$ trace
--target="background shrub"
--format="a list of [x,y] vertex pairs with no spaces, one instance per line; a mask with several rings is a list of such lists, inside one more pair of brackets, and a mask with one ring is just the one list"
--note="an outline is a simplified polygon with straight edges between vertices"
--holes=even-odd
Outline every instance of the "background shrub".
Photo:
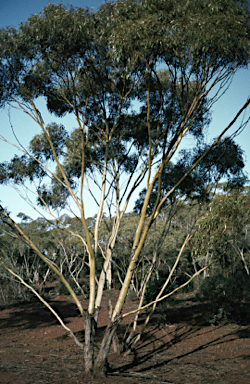
[[204,315],[206,319],[210,324],[215,325],[222,321],[228,320],[243,323],[249,322],[250,316],[250,310],[249,306],[250,300],[250,276],[246,274],[243,270],[239,270],[233,275],[226,277],[220,274],[205,278],[200,287],[197,295],[197,299],[202,302],[207,302],[207,309]]

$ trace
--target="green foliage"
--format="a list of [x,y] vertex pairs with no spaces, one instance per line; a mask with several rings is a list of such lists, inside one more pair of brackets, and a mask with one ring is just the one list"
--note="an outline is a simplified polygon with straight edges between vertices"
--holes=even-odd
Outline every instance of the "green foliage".
[[250,221],[250,213],[249,209],[250,199],[249,186],[242,190],[228,190],[215,196],[209,205],[209,210],[200,219],[197,224],[197,230],[193,239],[193,255],[198,265],[202,267],[207,263],[212,261],[218,259],[220,267],[220,272],[226,276],[231,275],[243,264],[247,272],[249,268],[249,254],[250,240],[248,232]]
[[[237,187],[242,187],[245,183],[247,178],[243,171],[244,165],[243,153],[241,149],[233,140],[227,138],[223,140],[203,159],[192,173],[188,175],[171,196],[169,200],[172,202],[176,197],[188,198],[199,202],[204,201],[209,201],[209,197],[211,186],[215,185],[225,176],[231,189]],[[180,179],[184,176],[195,161],[208,149],[208,145],[202,143],[192,150],[184,150],[180,151],[179,160],[174,164],[170,164],[164,168],[161,179],[161,194],[163,196],[173,188]],[[149,214],[154,207],[158,191],[158,182],[156,182],[150,197],[147,210]],[[142,207],[146,192],[146,188],[140,192],[138,200],[136,200],[134,210],[139,213]],[[169,201],[165,203],[168,205]]]
[[[31,16],[19,29],[9,28],[0,30],[0,80],[1,104],[22,100],[28,103],[40,96],[45,98],[49,112],[61,117],[68,113],[74,114],[78,121],[84,121],[86,133],[81,126],[68,133],[62,125],[48,124],[45,132],[34,137],[30,144],[30,154],[47,165],[54,157],[47,138],[52,142],[57,156],[62,159],[63,168],[72,189],[77,192],[82,168],[82,142],[84,138],[84,171],[95,179],[96,170],[100,171],[107,154],[108,170],[113,177],[113,161],[115,157],[120,173],[132,175],[139,165],[148,157],[149,137],[147,121],[147,91],[150,90],[150,140],[155,149],[152,160],[161,154],[169,146],[168,154],[172,150],[185,125],[189,125],[188,133],[196,139],[193,153],[181,153],[181,159],[175,164],[167,163],[162,175],[163,196],[187,170],[198,155],[205,151],[206,146],[201,143],[205,128],[210,121],[206,85],[219,74],[233,72],[234,67],[246,65],[249,58],[249,9],[247,1],[224,0],[188,1],[150,1],[126,0],[104,4],[95,14],[88,9],[76,8],[50,4],[40,14]],[[40,205],[45,203],[54,208],[65,208],[69,194],[59,169],[49,186],[41,181],[49,173],[35,160],[24,155],[14,157],[10,162],[0,164],[0,183],[16,182],[23,183],[27,180],[39,180]],[[241,179],[242,157],[236,147],[236,171],[228,158],[217,160],[216,153],[179,187],[179,192],[189,197],[192,193],[205,198],[206,194],[204,186],[209,180],[209,166],[215,168],[219,178],[230,172]],[[155,202],[158,187],[156,182],[149,206]],[[44,123],[37,108],[33,111],[39,122]],[[134,104],[139,100],[141,104],[140,111],[134,111]],[[135,209],[140,210],[144,190]],[[228,154],[232,149],[233,143],[229,143]],[[159,71],[159,64],[164,64],[164,69]],[[198,100],[194,107],[192,102]]]
[[250,311],[249,307],[250,301],[250,276],[246,274],[243,270],[238,270],[235,274],[228,277],[226,277],[220,274],[205,278],[200,286],[197,298],[202,302],[206,302],[206,313],[204,313],[205,319],[211,323],[209,324],[215,325],[223,321],[234,321],[248,324],[250,319]]
[[12,304],[18,302],[24,302],[33,300],[34,298],[33,294],[17,281],[13,279],[3,271],[0,271],[0,305],[7,305]]
[[[114,47],[117,61],[129,57],[130,61],[140,63],[147,58],[157,55],[166,57],[171,60],[174,56],[179,66],[192,66],[192,71],[204,71],[204,64],[208,58],[219,67],[221,63],[218,56],[225,62],[231,62],[233,58],[244,59],[245,50],[241,50],[241,45],[245,40],[245,46],[249,47],[246,41],[248,31],[248,24],[245,18],[245,12],[249,9],[247,1],[236,2],[231,0],[209,1],[179,1],[175,0],[167,1],[158,0],[154,1],[146,1],[131,0],[112,3],[102,7],[99,13],[113,33],[109,36],[109,44]],[[235,17],[241,19],[240,24],[236,22]],[[237,35],[240,41],[233,39]],[[209,50],[213,46],[213,53]],[[129,50],[131,55],[126,55]]]

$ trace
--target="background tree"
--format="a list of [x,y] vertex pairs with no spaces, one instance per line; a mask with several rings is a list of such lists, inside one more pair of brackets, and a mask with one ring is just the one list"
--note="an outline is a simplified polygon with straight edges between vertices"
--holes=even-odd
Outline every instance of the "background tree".
[[[247,65],[249,58],[249,6],[247,1],[224,0],[210,1],[148,1],[126,0],[103,5],[96,13],[78,8],[66,8],[62,5],[49,5],[41,14],[32,16],[18,29],[8,28],[0,31],[0,88],[1,106],[8,105],[20,109],[36,122],[40,130],[32,139],[27,150],[19,146],[24,154],[0,165],[0,182],[5,183],[12,181],[23,186],[30,180],[37,193],[37,203],[56,220],[58,226],[79,239],[88,256],[89,280],[89,305],[87,311],[83,310],[82,305],[63,274],[51,259],[44,255],[39,247],[1,206],[1,216],[54,272],[69,291],[84,318],[85,336],[85,372],[105,372],[107,355],[119,322],[126,315],[121,313],[131,283],[150,229],[174,193],[208,154],[222,139],[224,135],[250,103],[249,98],[231,122],[207,148],[202,142],[204,129],[209,121],[209,112],[212,106],[224,92],[236,70]],[[130,201],[135,192],[144,185],[147,187],[142,199],[135,233],[130,246],[130,254],[127,268],[116,306],[110,309],[110,322],[106,329],[98,354],[94,357],[94,338],[104,287],[111,288],[111,264],[120,226]],[[172,186],[164,186],[164,175],[168,173],[181,142],[188,135],[194,139],[194,147],[199,147],[200,151],[190,162],[181,162],[179,178],[175,179]],[[53,114],[63,118],[67,113],[76,119],[71,131],[62,124],[46,123],[37,104],[41,97],[45,100],[48,110]],[[82,227],[82,233],[72,232],[56,212],[68,205],[79,219]],[[97,204],[96,218],[89,223],[85,216],[83,186],[88,185],[90,192]],[[112,219],[109,224],[105,247],[101,244],[99,231],[105,208]],[[99,189],[99,196],[89,185],[91,179]],[[174,264],[174,269],[184,248],[182,247]],[[136,106],[138,100],[142,103],[139,112]],[[100,274],[95,273],[102,261]],[[141,300],[138,310],[143,308]]]
[[208,303],[207,308],[206,318],[213,324],[230,319],[236,321],[245,322],[249,320],[249,312],[247,304],[249,300],[249,253],[249,225],[250,221],[249,208],[249,187],[239,190],[229,190],[225,188],[214,197],[210,204],[207,213],[197,222],[197,230],[193,238],[193,256],[198,269],[202,267],[216,258],[220,261],[212,266],[208,273],[204,274],[204,279],[200,283],[198,294],[198,298]]
[[[197,263],[202,266],[210,260],[214,258],[219,258],[220,262],[220,272],[226,277],[235,273],[237,269],[244,269],[249,276],[249,225],[250,221],[249,202],[249,187],[246,187],[244,191],[238,190],[231,190],[223,192],[214,197],[209,206],[209,211],[197,222],[198,228],[193,239],[194,245],[194,252]],[[218,265],[216,268],[218,273]]]

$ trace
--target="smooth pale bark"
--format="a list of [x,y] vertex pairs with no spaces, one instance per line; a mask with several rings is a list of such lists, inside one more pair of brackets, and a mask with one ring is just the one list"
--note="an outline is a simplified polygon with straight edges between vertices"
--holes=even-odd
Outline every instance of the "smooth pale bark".
[[142,328],[139,335],[136,338],[133,343],[133,345],[137,343],[140,339],[151,317],[154,312],[157,305],[157,300],[159,300],[164,292],[173,274],[176,269],[180,259],[181,255],[182,255],[187,243],[188,243],[192,236],[191,236],[188,234],[180,250],[173,267],[172,268],[168,277],[159,293],[156,298],[156,302],[153,305],[149,314],[146,319]]
[[[151,266],[148,272],[146,280],[143,287],[142,291],[138,308],[139,309],[142,307],[146,290],[147,286],[154,268],[156,262],[157,254],[155,250]],[[137,323],[140,311],[138,311],[135,316],[133,324],[133,327],[129,335],[125,341],[123,347],[122,345],[123,351],[127,350],[128,346],[130,343],[135,333],[137,325]]]
[[[99,280],[96,298],[95,303],[95,308],[99,308],[101,304],[103,292],[104,287],[107,274],[108,274],[109,268],[111,268],[112,249],[114,247],[117,236],[120,223],[121,217],[119,213],[119,209],[117,209],[116,221],[114,225],[107,249],[105,262],[104,262],[103,266]],[[111,276],[109,276],[110,284],[111,286]],[[95,317],[96,322],[98,321],[98,317]]]
[[[173,147],[165,153],[163,154],[161,162],[152,179],[151,184],[147,179],[147,191],[144,200],[140,219],[134,240],[131,255],[131,259],[123,285],[113,313],[112,321],[121,312],[127,293],[138,258],[145,241],[148,231],[153,220],[155,220],[159,213],[159,209],[166,196],[160,201],[161,189],[158,190],[158,194],[154,208],[149,220],[143,231],[147,214],[147,209],[153,188],[157,180],[160,181],[164,165],[168,162],[177,150],[180,143],[183,137],[187,132],[190,127],[191,123],[190,121],[185,129],[185,124],[192,115],[192,112],[198,101],[196,96],[188,111],[187,115],[180,125],[180,133],[173,143]],[[148,113],[147,117],[148,133],[150,137],[150,129],[149,114],[150,108],[149,97],[147,97],[147,109]],[[149,159],[150,161],[151,155],[152,143],[149,141]],[[151,162],[149,161],[149,172],[151,175]],[[168,196],[172,194],[177,187],[177,185],[171,190],[172,192]],[[190,120],[192,121],[196,116],[196,115]],[[187,173],[186,177],[190,173]],[[166,159],[167,153],[168,157]]]

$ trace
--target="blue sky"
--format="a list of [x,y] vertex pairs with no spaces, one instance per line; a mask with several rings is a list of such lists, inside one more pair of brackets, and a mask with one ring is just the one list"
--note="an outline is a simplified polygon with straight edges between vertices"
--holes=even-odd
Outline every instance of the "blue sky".
[[[250,70],[241,70],[236,74],[228,91],[212,108],[212,122],[208,131],[208,139],[211,139],[219,134],[222,129],[224,129],[245,102],[250,93]],[[0,28],[8,26],[18,27],[21,22],[26,21],[30,15],[41,12],[48,2],[43,0],[0,0]],[[0,199],[4,206],[8,206],[9,210],[13,212],[14,216],[20,211],[25,212],[33,217],[38,217],[31,208],[26,206],[22,199],[18,197],[17,193],[9,187],[4,187],[0,186]],[[18,131],[23,133],[19,137],[23,144],[27,145],[30,138],[35,135],[31,121],[28,117],[16,112],[11,114],[11,122],[14,128],[18,126]],[[243,149],[245,153],[246,165],[246,169],[250,179],[250,122],[245,129],[235,140]],[[14,140],[12,134],[7,109],[0,112],[0,133],[12,141]],[[95,0],[90,1],[76,0],[61,2],[66,5],[72,4],[73,6],[90,7],[96,10],[98,6],[105,3],[105,1]],[[0,162],[10,159],[16,151],[9,145],[0,141]],[[95,212],[93,204],[88,204],[86,215],[91,217]],[[250,106],[246,112],[246,116],[250,116]],[[49,122],[55,119],[48,115]],[[49,1],[52,3],[58,3],[58,1]],[[67,123],[71,124],[70,119]]]
[[29,16],[40,12],[50,3],[62,3],[66,5],[72,5],[76,7],[92,7],[95,11],[98,7],[106,2],[103,0],[84,0],[60,1],[30,0],[0,0],[0,27],[12,26],[17,27],[21,22],[26,21]]

